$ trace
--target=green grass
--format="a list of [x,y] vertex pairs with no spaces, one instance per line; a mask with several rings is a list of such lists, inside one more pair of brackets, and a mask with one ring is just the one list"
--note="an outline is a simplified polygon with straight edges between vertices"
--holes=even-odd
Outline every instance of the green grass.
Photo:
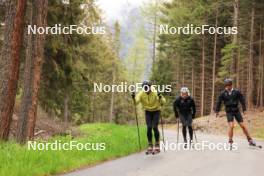
[[264,128],[261,128],[257,130],[256,135],[257,138],[264,139]]
[[[127,155],[138,151],[137,131],[135,126],[108,124],[87,124],[80,126],[80,130],[84,133],[81,137],[75,139],[71,139],[71,136],[61,137],[55,137],[49,140],[49,142],[60,140],[63,142],[68,142],[71,140],[75,140],[82,143],[93,142],[102,143],[106,143],[106,150],[102,151],[70,150],[71,151],[56,150],[58,151],[46,150],[38,151],[32,150],[28,150],[26,146],[21,146],[13,142],[0,143],[0,176],[28,176],[32,175],[36,176],[45,175],[50,175],[65,172],[84,166],[88,166],[104,161]],[[142,126],[141,131],[141,139],[143,146],[147,145],[145,130]]]

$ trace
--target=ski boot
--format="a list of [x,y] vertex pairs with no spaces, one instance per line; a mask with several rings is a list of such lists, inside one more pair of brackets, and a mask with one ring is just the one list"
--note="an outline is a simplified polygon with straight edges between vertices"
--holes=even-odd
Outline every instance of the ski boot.
[[251,138],[249,139],[248,140],[249,146],[256,146],[256,144]]
[[249,146],[251,146],[256,147],[261,149],[263,147],[261,145],[257,145],[255,141],[252,140],[254,139],[248,138]]
[[191,148],[193,148],[193,142],[192,138],[189,142],[190,149]]
[[145,154],[148,155],[152,153],[153,151],[153,145],[151,144],[149,144],[149,146]]
[[184,139],[184,149],[187,149],[188,146],[187,141],[188,140]]
[[158,142],[157,145],[156,143],[152,153],[154,155],[160,153],[160,146]]

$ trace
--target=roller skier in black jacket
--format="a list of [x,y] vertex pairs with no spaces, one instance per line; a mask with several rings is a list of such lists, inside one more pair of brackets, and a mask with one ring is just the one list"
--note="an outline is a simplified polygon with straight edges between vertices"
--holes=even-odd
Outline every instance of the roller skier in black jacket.
[[244,96],[242,94],[238,89],[234,89],[232,85],[232,80],[230,79],[225,79],[224,84],[226,89],[222,91],[218,98],[216,106],[216,116],[217,118],[221,109],[222,102],[224,102],[227,119],[229,126],[228,134],[229,138],[229,142],[232,146],[233,140],[234,118],[238,123],[241,128],[242,128],[243,132],[247,138],[249,145],[254,146],[256,146],[255,142],[252,139],[246,127],[243,122],[243,118],[240,112],[239,107],[239,102],[242,106],[243,115],[245,116],[246,109],[246,105]]
[[187,146],[187,136],[186,138],[187,132],[187,126],[188,128],[190,140],[190,144],[191,144],[193,140],[193,136],[192,119],[195,118],[196,110],[196,108],[195,103],[193,99],[190,95],[190,92],[188,88],[187,87],[183,87],[182,89],[181,87],[181,94],[179,97],[178,96],[174,102],[173,107],[175,114],[176,119],[178,120],[178,116],[179,117],[182,124],[182,132],[184,140],[185,146]]

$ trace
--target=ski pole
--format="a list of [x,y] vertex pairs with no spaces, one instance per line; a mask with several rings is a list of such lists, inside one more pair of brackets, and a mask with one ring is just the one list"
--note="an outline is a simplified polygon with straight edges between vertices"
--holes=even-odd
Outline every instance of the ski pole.
[[250,134],[251,128],[251,120],[248,118],[247,117],[245,114],[243,114],[245,119],[247,120],[248,124],[248,130]]
[[177,119],[177,145],[178,147],[179,137],[179,119]]
[[138,140],[139,148],[141,151],[141,141],[140,143],[141,139],[140,141],[140,135],[139,126],[137,112],[135,99],[133,100],[134,102],[134,108],[136,119],[137,130],[138,136]]
[[[163,141],[163,145],[165,145],[165,139],[164,135],[163,122],[162,114],[160,114],[161,122],[162,132],[162,136],[163,140],[162,138]],[[165,151],[165,146],[164,148],[164,153]]]
[[207,121],[207,127],[209,131],[210,128],[210,116],[209,114]]
[[[165,146],[165,140],[164,133],[163,124],[163,120],[161,110],[160,112],[161,125],[162,129],[162,139],[163,137],[162,141],[163,139],[163,143]],[[157,90],[157,94],[159,98],[159,102],[161,98],[161,93],[158,91]],[[164,151],[165,153],[165,149],[164,147]]]
[[197,143],[198,140],[197,139],[196,133],[194,128],[193,127],[193,131],[196,143]]

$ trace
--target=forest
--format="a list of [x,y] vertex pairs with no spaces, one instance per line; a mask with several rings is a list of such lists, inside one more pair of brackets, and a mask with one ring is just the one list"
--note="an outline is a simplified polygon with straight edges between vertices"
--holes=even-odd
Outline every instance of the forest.
[[[135,120],[132,100],[129,92],[119,93],[98,93],[93,91],[93,83],[102,83],[111,85],[126,82],[130,83],[141,82],[145,79],[150,79],[153,83],[161,85],[172,85],[172,92],[163,94],[167,100],[163,115],[166,122],[173,122],[172,102],[179,93],[179,89],[183,86],[189,87],[192,95],[197,102],[198,116],[204,116],[214,113],[215,103],[218,95],[223,88],[223,79],[232,77],[235,86],[245,95],[248,109],[263,109],[264,103],[264,67],[263,40],[264,3],[260,0],[245,1],[239,0],[219,0],[215,1],[199,0],[188,0],[184,1],[176,0],[167,1],[163,0],[155,0],[144,3],[139,9],[127,8],[122,24],[117,20],[109,24],[103,16],[103,12],[94,0],[55,1],[41,0],[1,0],[0,5],[0,44],[1,50],[0,65],[0,138],[8,141],[12,122],[17,116],[17,123],[16,132],[12,137],[21,143],[34,138],[35,126],[40,109],[50,118],[64,122],[67,126],[98,122],[107,122],[119,124],[134,124]],[[68,25],[75,24],[90,26],[105,26],[105,35],[82,35],[76,34],[67,35],[37,34],[27,33],[27,25],[48,26],[54,26],[58,24]],[[166,25],[170,27],[181,26],[187,25],[200,26],[204,24],[215,27],[236,27],[238,33],[232,34],[170,34],[159,33],[160,25]],[[140,118],[142,124],[144,120],[141,114]]]
[[263,77],[264,60],[263,53],[263,19],[264,15],[263,11],[264,5],[263,1],[259,0],[249,1],[230,0],[214,1],[202,1],[174,1],[167,3],[161,3],[158,7],[157,14],[159,21],[156,23],[163,24],[170,26],[184,26],[191,24],[198,26],[205,24],[216,27],[228,27],[233,26],[237,27],[237,34],[231,35],[208,34],[200,35],[170,35],[162,34],[158,36],[156,49],[157,51],[152,79],[161,84],[166,82],[170,82],[176,86],[175,92],[183,85],[187,86],[191,89],[192,95],[195,99],[197,103],[200,117],[214,112],[215,104],[217,96],[223,88],[223,80],[226,78],[232,78],[235,83],[235,87],[241,90],[246,97],[248,109],[263,108],[263,84],[264,86]]
[[[196,113],[189,117],[194,120],[195,125],[188,125],[188,132],[193,131],[197,143],[196,134],[205,138],[210,134],[220,141],[215,131],[226,134],[227,124],[225,118],[215,118],[216,104],[221,91],[225,89],[224,79],[232,78],[234,88],[239,90],[244,95],[248,114],[245,123],[250,132],[245,133],[246,128],[239,123],[249,142],[254,145],[252,138],[264,139],[264,5],[264,0],[125,0],[0,0],[0,163],[0,175],[20,176],[25,175],[57,175],[90,166],[138,152],[135,158],[149,145],[154,148],[160,145],[159,141],[165,141],[168,135],[169,140],[176,138],[176,128],[178,145],[180,123],[175,117],[173,103],[177,97],[182,96],[181,87],[187,88],[196,105]],[[150,109],[155,105],[157,109],[149,112],[158,114],[157,126],[146,127],[148,115],[141,97],[141,105],[137,105],[137,97],[143,92],[125,91],[95,91],[95,86],[104,85],[117,89],[118,85],[125,86],[143,83],[152,88],[156,85],[169,86],[171,91],[152,92],[155,100],[160,101],[149,105]],[[74,140],[82,145],[88,142],[101,144],[105,150],[101,151],[92,150],[86,151],[73,150],[57,151],[48,151],[29,150],[26,145],[30,142],[46,143],[50,142],[69,143]],[[131,175],[141,174],[150,164],[143,164],[147,157],[141,157],[141,162],[133,161],[129,165],[121,161],[122,171],[128,170]],[[146,139],[146,131],[154,129],[155,146]],[[184,170],[184,174],[194,171],[210,171],[210,162],[207,167]],[[215,156],[209,159],[194,152],[193,159],[201,157],[207,161],[216,158],[215,163],[220,156]],[[144,165],[144,170],[135,173],[128,169],[134,166],[138,169]],[[183,153],[179,152],[175,158],[171,157],[166,159],[176,161],[185,158],[179,156]],[[165,160],[155,160],[153,168],[159,169],[163,165],[158,163]],[[197,33],[201,26],[207,26],[210,30]],[[258,158],[264,152],[256,152],[252,160]],[[237,128],[231,124],[230,128],[240,135]],[[245,150],[244,143],[239,143],[242,148],[241,153]],[[252,151],[248,150],[243,157],[248,156]],[[166,158],[166,152],[161,152],[162,158]],[[220,116],[225,116],[223,106]],[[252,168],[262,162],[252,163]],[[216,171],[226,170],[216,166]],[[232,162],[238,165],[243,170],[240,163]],[[76,28],[69,32],[70,27]],[[183,159],[180,163],[186,163]]]

